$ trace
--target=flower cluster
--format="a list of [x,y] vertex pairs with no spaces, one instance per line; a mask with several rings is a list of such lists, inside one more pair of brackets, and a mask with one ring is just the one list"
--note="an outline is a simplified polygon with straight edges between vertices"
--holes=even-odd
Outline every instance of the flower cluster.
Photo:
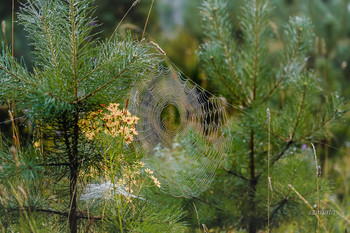
[[122,146],[122,151],[116,151],[110,148],[117,146],[118,142],[129,144],[133,141],[135,135],[138,135],[135,126],[140,118],[132,115],[127,108],[119,108],[120,105],[116,103],[112,103],[107,106],[101,105],[103,108],[88,114],[87,117],[79,121],[79,127],[88,140],[94,140],[94,142],[100,142],[104,145],[107,144],[107,149],[102,147],[105,151],[104,155],[106,156],[106,169],[104,169],[106,173],[106,179],[110,178],[114,186],[115,187],[120,186],[131,195],[122,194],[125,198],[127,202],[131,202],[130,197],[139,193],[145,181],[141,175],[141,171],[144,170],[146,175],[151,179],[156,186],[160,188],[160,183],[151,170],[143,167],[146,165],[136,157],[136,160],[135,160],[125,154]]
[[139,119],[138,117],[132,115],[126,108],[122,109],[119,109],[119,104],[115,103],[111,103],[108,107],[102,106],[105,107],[105,110],[101,109],[95,112],[91,112],[87,117],[79,122],[79,126],[84,133],[88,140],[92,140],[101,133],[115,137],[121,137],[125,143],[130,144],[133,140],[133,136],[138,134],[135,128],[135,125]]
[[153,173],[154,172],[149,169],[147,168],[146,167],[145,171],[148,175],[149,173],[149,176],[153,181],[156,186],[160,188],[160,186],[161,188],[160,183],[157,178],[152,175]]
[[[123,175],[119,178],[117,182],[118,186],[124,187],[127,192],[131,194],[135,193],[136,190],[140,190],[140,188],[145,181],[144,179],[140,179],[141,170],[144,168],[145,164],[141,161],[138,161],[133,164],[128,166],[123,166]],[[159,188],[161,187],[160,183],[156,177],[152,175],[154,173],[149,168],[145,168],[144,170],[150,179],[152,179],[153,183]],[[125,197],[129,203],[132,200],[126,196]]]
[[138,161],[133,164],[129,166],[123,166],[123,173],[122,177],[120,177],[117,184],[125,188],[127,192],[132,193],[130,194],[134,193],[134,189],[138,189],[137,188],[139,184],[139,179],[140,171],[144,166],[146,164],[142,163],[144,162]]

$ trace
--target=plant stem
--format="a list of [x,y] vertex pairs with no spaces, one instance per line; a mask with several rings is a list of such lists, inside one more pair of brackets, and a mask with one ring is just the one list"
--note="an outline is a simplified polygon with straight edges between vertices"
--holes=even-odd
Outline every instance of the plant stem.
[[11,19],[12,27],[12,49],[11,54],[12,52],[12,57],[14,57],[14,2],[16,1],[12,0],[12,21]]
[[155,0],[152,0],[150,8],[148,12],[148,13],[144,27],[143,32],[141,37],[141,41],[144,37],[145,33],[148,23],[151,12],[153,7],[154,1]]
[[270,111],[268,107],[267,111],[267,115],[268,131],[268,162],[268,178],[267,183],[268,199],[267,203],[268,211],[268,224],[267,229],[269,233],[270,231],[270,185],[272,190],[272,186],[270,176],[270,157],[271,143],[270,145],[271,139],[271,135],[270,131],[271,126],[270,117]]
[[318,214],[319,213],[315,213],[313,208],[305,198],[290,184],[289,183],[289,188],[293,190],[302,201],[314,212],[316,217],[321,225],[324,231],[328,233],[327,229],[326,228],[320,218]]
[[[320,168],[318,164],[316,151],[315,147],[313,143],[311,143],[314,155],[316,170],[316,176],[317,182],[316,186],[317,190],[317,210],[319,214],[320,207],[319,190],[319,180],[320,172]],[[317,231],[315,232],[319,232],[319,228],[320,224],[318,220],[317,227]]]

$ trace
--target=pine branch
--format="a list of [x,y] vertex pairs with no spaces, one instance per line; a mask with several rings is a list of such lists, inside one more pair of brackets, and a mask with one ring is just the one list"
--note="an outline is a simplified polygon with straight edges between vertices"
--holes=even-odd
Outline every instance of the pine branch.
[[270,221],[272,221],[279,211],[280,210],[287,204],[289,200],[288,198],[289,197],[285,198],[281,201],[279,203],[272,213],[271,212]]
[[294,139],[295,134],[300,121],[301,113],[302,113],[305,101],[306,93],[307,89],[306,86],[307,88],[307,83],[304,83],[304,88],[302,96],[302,98],[299,108],[297,116],[293,129],[292,133],[290,137],[290,141],[293,141]]
[[[27,207],[23,206],[23,208],[12,208],[6,211],[9,213],[17,211],[27,211],[32,212],[30,211],[42,212],[46,213],[59,215],[61,216],[68,217],[69,215],[69,213],[67,212],[59,211],[48,209],[37,208]],[[78,213],[80,214],[76,214],[75,217],[81,219],[89,219],[87,220],[93,219],[98,220],[102,220],[103,217],[101,216],[90,216],[86,214],[82,213]]]
[[[294,144],[294,141],[291,140],[289,141],[288,142],[282,150],[272,161],[270,165],[272,167],[286,152],[290,147],[290,146]],[[263,174],[262,173],[261,171],[258,176],[257,174],[257,177],[259,177]]]
[[258,70],[259,58],[259,1],[257,0],[255,0],[255,32],[254,51],[254,65],[253,84],[253,93],[252,100],[254,101],[256,98],[257,80],[259,72]]
[[333,120],[334,120],[335,117],[339,111],[337,110],[335,110],[330,117],[326,120],[322,121],[322,123],[320,124],[312,130],[309,132],[300,137],[295,140],[297,142],[299,142],[309,137],[314,133],[319,130],[323,128]]
[[[126,67],[115,76],[105,83],[90,93],[72,102],[75,104],[80,103],[85,100],[93,96],[104,89],[106,87],[112,83],[129,69],[130,68]],[[131,61],[130,61],[128,65],[132,64],[136,59],[136,57],[138,56],[134,55]]]
[[60,73],[59,66],[57,60],[57,55],[56,55],[52,39],[52,36],[50,32],[49,28],[47,24],[46,19],[43,15],[41,18],[43,23],[44,29],[46,33],[47,39],[48,39],[50,52],[51,52],[52,60],[54,64],[56,71],[57,74]]
[[70,166],[70,163],[51,163],[47,164],[40,164],[37,166],[49,166],[47,167],[54,166]]
[[301,41],[302,37],[301,36],[301,28],[297,28],[298,32],[297,43],[295,48],[290,59],[286,69],[284,69],[284,71],[281,77],[279,77],[277,81],[265,96],[263,97],[262,102],[265,102],[270,96],[274,94],[277,89],[278,89],[282,82],[286,77],[289,73],[291,67],[297,55],[298,50],[300,49]]
[[12,77],[29,85],[35,86],[36,88],[37,84],[26,79],[17,75],[6,68],[4,66],[0,65],[0,70],[2,70],[6,73]]
[[285,153],[290,147],[291,145],[295,143],[294,139],[297,128],[299,124],[302,111],[304,106],[306,94],[306,88],[307,84],[305,82],[304,84],[304,88],[301,101],[296,119],[293,129],[288,142],[282,151],[275,157],[271,163],[271,166],[279,160]]
[[224,84],[224,85],[236,99],[238,99],[243,106],[245,106],[246,105],[244,101],[240,98],[232,88],[231,85],[228,84],[226,80],[222,75],[217,66],[213,57],[211,55],[210,60],[211,60],[215,70],[217,74],[220,79]]
[[[216,27],[219,39],[220,42],[224,50],[224,54],[226,59],[227,60],[232,73],[235,80],[238,84],[240,88],[240,90],[246,99],[247,103],[251,102],[250,101],[245,89],[242,84],[242,80],[239,76],[236,70],[234,64],[233,66],[232,60],[230,55],[222,33],[222,29],[219,22],[217,12],[217,8],[213,8],[215,27]],[[243,105],[247,105],[243,102],[242,103]]]
[[74,0],[70,0],[70,14],[71,32],[72,54],[73,69],[73,73],[74,87],[74,100],[78,100],[78,86],[77,67],[77,53],[76,34],[76,28],[75,15]]
[[233,175],[246,181],[247,181],[251,180],[245,177],[241,174],[239,174],[233,171],[228,169],[221,165],[220,167],[224,170],[229,174]]

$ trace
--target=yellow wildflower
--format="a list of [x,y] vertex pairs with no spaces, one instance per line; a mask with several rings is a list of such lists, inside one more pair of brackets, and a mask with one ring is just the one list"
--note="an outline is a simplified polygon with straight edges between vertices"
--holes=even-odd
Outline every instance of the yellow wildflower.
[[114,103],[110,103],[108,107],[106,108],[110,111],[113,111],[118,108],[120,104]]
[[160,188],[160,186],[161,188],[160,183],[157,178],[152,175],[150,177],[153,181],[156,186]]
[[145,172],[149,174],[153,174],[153,170],[152,172],[148,167],[147,169],[146,167]]

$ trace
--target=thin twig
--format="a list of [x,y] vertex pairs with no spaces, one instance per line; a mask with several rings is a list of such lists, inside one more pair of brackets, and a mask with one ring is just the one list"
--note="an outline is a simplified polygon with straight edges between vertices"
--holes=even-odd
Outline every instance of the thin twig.
[[12,54],[12,57],[14,57],[14,0],[12,0],[12,21],[11,19],[12,27],[12,52],[11,50]]
[[141,41],[144,37],[145,33],[148,23],[151,12],[153,7],[154,1],[155,0],[152,0],[150,8],[148,12],[148,13],[144,27],[143,32],[141,37]]
[[220,167],[224,170],[229,174],[233,175],[246,181],[247,181],[251,180],[247,178],[242,175],[237,173],[233,171],[228,169],[221,165]]
[[316,213],[313,208],[305,198],[290,184],[289,183],[289,188],[293,190],[304,203],[311,209],[313,213],[315,213],[315,216],[320,224],[324,231],[328,233],[327,229],[326,228],[320,218],[318,214],[319,213]]
[[[16,208],[8,210],[8,212],[21,211],[35,211],[40,212],[53,214],[60,215],[66,217],[68,217],[69,213],[67,212],[58,211],[49,209],[36,208],[26,207],[22,206],[24,207]],[[81,214],[76,214],[78,215],[74,216],[80,219],[89,219],[102,220],[102,216],[89,216]]]
[[198,228],[200,233],[200,223],[198,211],[194,202],[193,201],[193,205],[195,209],[197,220]]
[[52,166],[69,166],[72,164],[68,163],[50,163],[48,164],[40,164],[37,166],[45,166],[43,167],[47,166],[49,167]]
[[134,1],[132,5],[129,8],[120,21],[115,28],[108,41],[107,44],[109,44],[114,35],[117,31],[119,27],[129,13],[133,7],[135,7],[137,4],[138,2],[139,4],[140,0],[135,0],[137,1]]
[[[321,172],[320,173],[320,168],[317,161],[317,156],[315,147],[313,143],[311,143],[313,151],[315,162],[316,169],[316,173],[317,185],[316,183],[317,189],[317,210],[319,214],[320,205],[319,188],[319,179]],[[320,224],[318,220],[317,228],[317,232],[319,232],[319,226]]]
[[268,107],[267,109],[267,114],[268,132],[268,160],[267,158],[268,166],[268,180],[267,184],[268,198],[267,202],[268,210],[268,224],[267,229],[269,233],[270,231],[270,187],[272,192],[272,187],[270,175],[270,159],[271,141],[271,135],[270,130],[271,126],[271,122],[270,111]]

